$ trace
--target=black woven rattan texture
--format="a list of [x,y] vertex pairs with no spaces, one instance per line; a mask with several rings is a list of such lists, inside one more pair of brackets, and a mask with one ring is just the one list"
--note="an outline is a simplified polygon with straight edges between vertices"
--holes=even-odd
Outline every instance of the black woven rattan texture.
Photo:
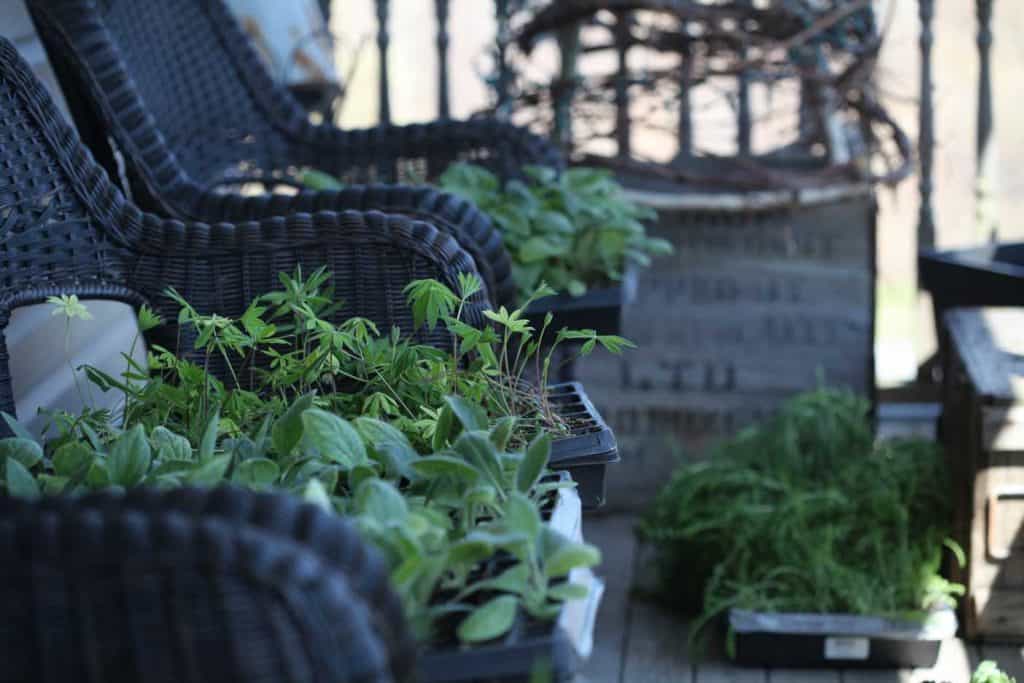
[[[251,219],[302,211],[375,209],[424,219],[454,235],[475,260],[493,301],[507,304],[516,298],[509,257],[491,221],[467,201],[414,184],[436,179],[452,161],[467,160],[486,165],[505,177],[518,174],[524,164],[560,166],[563,161],[551,145],[526,131],[494,120],[450,121],[345,132],[331,125],[314,125],[288,91],[273,82],[248,39],[221,0],[30,0],[29,5],[80,127],[109,132],[126,159],[131,188],[141,205],[180,217],[209,221]],[[301,166],[336,174],[351,186],[341,192],[331,191],[241,196],[241,179],[264,178],[266,188]],[[112,158],[105,134],[88,141],[101,161]],[[367,186],[362,183],[410,183],[406,186]]]
[[185,490],[164,493],[137,491],[126,497],[106,493],[79,499],[55,498],[33,503],[0,497],[0,644],[4,665],[0,670],[0,681],[111,683],[213,683],[344,682],[387,683],[407,678],[413,663],[412,643],[382,562],[342,520],[283,496],[232,490]]
[[[427,223],[377,212],[317,212],[238,223],[203,224],[161,219],[128,203],[60,116],[49,97],[9,42],[0,39],[0,329],[6,326],[12,308],[42,301],[51,294],[74,293],[82,297],[114,299],[137,305],[147,302],[170,323],[154,330],[148,341],[179,349],[176,305],[162,293],[172,285],[201,312],[239,316],[254,297],[280,287],[278,273],[324,266],[334,273],[335,295],[346,303],[339,316],[364,316],[385,330],[395,325],[427,342],[442,345],[452,342],[446,331],[415,330],[402,289],[413,279],[436,278],[455,289],[459,272],[476,272],[472,258],[449,236]],[[8,353],[0,337],[0,410],[14,412]],[[466,312],[469,324],[482,325],[487,299],[480,293]],[[181,334],[180,349],[191,348],[187,333]],[[212,369],[226,380],[225,369],[213,363]]]

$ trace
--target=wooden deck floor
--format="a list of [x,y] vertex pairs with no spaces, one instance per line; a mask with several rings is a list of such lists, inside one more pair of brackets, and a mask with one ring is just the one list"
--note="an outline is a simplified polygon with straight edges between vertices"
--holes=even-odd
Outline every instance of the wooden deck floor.
[[1003,669],[1024,683],[1024,657],[1021,646],[974,644],[952,639],[943,645],[938,664],[934,669],[899,671],[816,670],[812,671],[764,670],[734,667],[719,656],[709,656],[698,663],[688,658],[686,644],[688,625],[683,619],[663,611],[652,603],[631,599],[629,593],[637,567],[636,546],[632,532],[633,518],[625,516],[585,517],[584,533],[587,540],[601,547],[605,558],[601,571],[608,585],[596,626],[594,653],[585,666],[578,683],[919,683],[926,681],[967,683],[977,662],[983,659],[995,659]]

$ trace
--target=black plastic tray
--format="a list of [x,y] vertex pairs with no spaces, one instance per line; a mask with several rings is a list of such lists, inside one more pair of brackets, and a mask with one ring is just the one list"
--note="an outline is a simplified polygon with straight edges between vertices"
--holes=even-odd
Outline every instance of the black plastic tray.
[[428,651],[420,654],[417,661],[418,683],[457,683],[528,682],[537,667],[550,673],[550,681],[555,682],[569,681],[574,678],[580,663],[574,648],[565,632],[554,623],[545,624],[531,623],[523,617],[501,642],[481,646],[448,648]]
[[621,316],[623,305],[632,300],[636,290],[636,274],[631,270],[626,273],[619,285],[590,290],[580,297],[573,297],[567,294],[560,294],[539,299],[526,308],[525,316],[536,330],[542,329],[545,315],[550,312],[554,319],[548,329],[553,333],[563,328],[567,328],[575,330],[592,329],[600,334],[617,335],[622,333]]
[[729,615],[729,623],[734,635],[736,663],[749,666],[787,668],[925,668],[935,666],[942,640],[954,636],[958,627],[953,610],[939,610],[923,623],[848,615],[820,614],[769,614],[732,610]]
[[923,250],[919,256],[919,276],[921,287],[931,293],[935,309],[938,315],[953,307],[1012,306],[1024,305],[1024,243],[1005,243],[967,249],[940,251]]
[[556,410],[562,417],[571,418],[574,422],[572,435],[557,439],[553,442],[549,464],[552,469],[568,471],[575,481],[584,508],[590,510],[598,508],[605,503],[607,465],[620,461],[614,434],[592,403],[579,382],[550,385],[548,395]]
[[[418,674],[416,681],[420,683],[485,683],[500,682],[505,683],[530,681],[535,667],[541,667],[550,672],[553,683],[573,680],[581,662],[569,637],[556,621],[544,623],[531,620],[522,613],[513,628],[501,641],[478,646],[440,646],[421,652],[417,660]],[[541,512],[546,524],[551,521],[555,502],[548,503]],[[564,472],[546,477],[546,481],[565,480],[570,474]]]

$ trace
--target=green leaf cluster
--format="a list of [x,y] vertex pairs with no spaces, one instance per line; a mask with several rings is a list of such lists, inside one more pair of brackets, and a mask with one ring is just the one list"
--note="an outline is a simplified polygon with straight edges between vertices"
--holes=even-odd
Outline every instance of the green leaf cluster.
[[1000,670],[996,662],[988,660],[981,662],[971,678],[970,683],[1016,683],[1016,679],[1008,675]]
[[443,189],[472,201],[499,226],[513,261],[513,274],[524,300],[544,281],[557,291],[580,297],[590,288],[620,281],[629,265],[648,266],[652,256],[672,253],[671,243],[647,235],[645,222],[656,218],[655,212],[630,201],[609,170],[585,167],[571,168],[560,174],[549,168],[526,167],[526,181],[512,180],[503,186],[495,175],[483,167],[465,163],[457,163],[448,168],[439,181]]
[[[281,289],[256,299],[238,319],[198,312],[174,290],[167,293],[181,306],[177,322],[194,337],[192,357],[158,346],[151,348],[147,368],[125,354],[126,371],[118,378],[86,366],[85,375],[99,390],[123,393],[125,423],[167,427],[196,441],[216,410],[221,418],[221,430],[230,435],[254,433],[266,419],[276,419],[300,396],[315,394],[316,407],[347,418],[370,417],[391,422],[421,451],[441,449],[459,434],[456,411],[478,411],[482,423],[514,416],[511,443],[522,446],[543,429],[557,436],[570,429],[544,393],[560,345],[572,341],[575,357],[588,354],[599,346],[617,354],[632,346],[625,338],[583,330],[550,331],[550,317],[539,331],[529,325],[521,310],[484,311],[490,325],[479,329],[462,320],[468,301],[482,288],[474,275],[460,275],[457,293],[435,279],[410,282],[405,293],[417,327],[431,329],[444,326],[455,340],[449,351],[416,342],[395,329],[382,333],[369,319],[344,317],[329,285],[330,274],[321,269],[304,278],[300,272],[281,276]],[[226,369],[227,382],[208,372],[215,363]],[[551,291],[541,287],[535,297]],[[103,415],[94,427],[102,430]]]
[[552,504],[555,489],[573,484],[545,475],[551,438],[543,433],[521,450],[507,450],[509,426],[505,421],[490,427],[457,416],[463,430],[451,446],[423,457],[395,427],[367,416],[350,421],[313,406],[311,394],[298,398],[276,420],[266,420],[255,433],[226,437],[222,419],[215,414],[196,443],[162,426],[148,429],[139,423],[123,430],[107,424],[101,435],[81,421],[43,446],[25,434],[0,440],[6,493],[24,498],[146,486],[170,488],[186,485],[210,486],[229,482],[252,488],[283,490],[353,519],[365,538],[383,552],[412,621],[423,638],[442,637],[447,624],[464,643],[488,640],[506,633],[521,610],[538,619],[556,618],[563,600],[579,597],[583,589],[565,581],[573,568],[594,566],[601,559],[596,548],[570,540],[543,523],[542,511]]
[[[536,333],[518,310],[487,311],[492,324],[479,330],[461,320],[468,301],[482,286],[474,276],[460,276],[457,294],[436,280],[413,281],[405,292],[417,326],[446,327],[456,339],[450,352],[419,344],[395,330],[384,336],[369,320],[345,317],[329,286],[330,274],[321,269],[306,277],[281,275],[279,290],[256,299],[238,319],[198,311],[174,290],[167,293],[180,307],[178,323],[192,340],[191,360],[160,346],[152,348],[145,366],[125,355],[126,369],[118,378],[87,366],[86,377],[100,390],[124,395],[121,414],[95,410],[52,414],[44,445],[8,417],[13,437],[0,440],[3,489],[22,498],[144,486],[161,488],[229,482],[246,487],[284,491],[354,520],[364,537],[383,552],[412,621],[424,639],[455,636],[467,643],[503,636],[522,612],[540,620],[556,617],[564,600],[580,597],[583,589],[568,582],[570,570],[599,562],[597,550],[562,536],[542,522],[562,484],[546,470],[553,437],[568,429],[543,392],[525,380],[530,365],[544,387],[555,347],[567,339],[580,340],[587,353],[598,345],[618,353],[630,345],[625,339],[562,329],[550,344],[541,342],[548,325]],[[150,309],[144,309],[141,324],[149,329],[163,323]],[[211,373],[215,364],[224,370],[220,380]]]
[[[708,460],[681,466],[661,492],[638,528],[641,539],[652,544],[661,581],[658,589],[663,600],[702,611],[692,635],[730,607],[771,612],[811,612],[906,616],[953,604],[964,589],[939,575],[944,547],[962,557],[962,552],[950,540],[950,503],[942,454],[934,443],[916,439],[875,441],[867,401],[848,392],[823,389],[792,398],[775,419],[742,433],[713,450]],[[697,587],[698,595],[686,594],[685,586]]]

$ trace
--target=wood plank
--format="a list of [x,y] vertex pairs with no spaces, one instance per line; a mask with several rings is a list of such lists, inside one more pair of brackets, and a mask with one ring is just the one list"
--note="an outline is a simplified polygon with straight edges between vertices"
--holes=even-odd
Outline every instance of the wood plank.
[[635,600],[631,603],[629,628],[626,655],[621,678],[621,683],[694,683],[693,667],[688,655],[687,641],[689,625],[684,619],[669,613],[646,601]]
[[745,668],[739,667],[730,662],[723,660],[710,660],[701,662],[697,665],[694,679],[695,683],[768,683],[768,670],[753,668]]
[[816,670],[780,669],[773,669],[768,671],[768,683],[840,683],[841,675],[838,670]]
[[1004,672],[1020,681],[1024,681],[1024,655],[1021,645],[983,643],[980,647],[980,654],[982,660],[994,660]]
[[952,639],[943,643],[936,666],[930,669],[915,670],[910,678],[913,683],[922,683],[934,681],[936,683],[967,683],[970,678],[980,659],[978,646],[959,639]]
[[600,548],[604,559],[597,572],[606,582],[605,592],[596,622],[594,638],[594,651],[581,672],[582,679],[588,683],[619,683],[624,660],[628,621],[629,598],[633,577],[635,542],[633,531],[634,518],[622,515],[585,518],[583,527],[584,539]]

